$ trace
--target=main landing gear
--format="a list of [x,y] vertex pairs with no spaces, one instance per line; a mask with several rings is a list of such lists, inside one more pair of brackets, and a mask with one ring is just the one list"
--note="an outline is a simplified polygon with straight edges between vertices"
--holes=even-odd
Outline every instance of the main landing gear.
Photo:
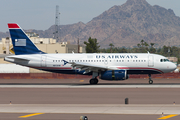
[[151,74],[147,75],[149,76],[149,84],[153,84],[153,80],[151,78]]
[[89,82],[91,84],[97,84],[98,82],[97,75],[98,77],[98,72],[93,72],[92,76],[92,80],[91,78]]
[[90,84],[97,84],[98,83],[98,79],[96,77],[91,79],[90,79],[89,83],[90,81]]

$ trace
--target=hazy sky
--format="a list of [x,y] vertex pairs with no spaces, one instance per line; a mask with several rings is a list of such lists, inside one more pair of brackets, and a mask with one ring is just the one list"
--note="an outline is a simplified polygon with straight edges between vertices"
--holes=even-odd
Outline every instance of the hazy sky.
[[[51,25],[55,24],[55,17],[56,5],[59,5],[60,17],[60,24],[63,25],[72,24],[81,21],[85,23],[89,22],[93,18],[99,15],[110,8],[115,5],[121,5],[127,1],[125,0],[0,0],[0,32],[4,32],[8,31],[7,24],[7,23],[11,22],[12,23],[17,23],[24,29],[31,29],[44,30],[48,29]],[[180,0],[146,0],[152,5],[158,5],[163,7],[167,9],[169,9],[169,8],[173,10],[177,16],[180,16]]]

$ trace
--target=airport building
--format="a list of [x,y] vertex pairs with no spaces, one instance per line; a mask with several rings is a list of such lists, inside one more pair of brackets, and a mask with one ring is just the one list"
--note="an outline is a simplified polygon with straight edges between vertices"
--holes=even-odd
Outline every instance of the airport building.
[[[77,46],[79,45],[74,45],[67,42],[56,42],[56,39],[50,38],[39,38],[39,35],[35,33],[29,32],[27,34],[31,40],[38,48],[44,52],[49,53],[70,53],[75,52],[73,53],[78,53],[78,49],[79,51],[79,53],[83,53],[87,52],[85,50],[85,46],[81,45]],[[13,50],[13,46],[12,43],[11,38],[7,37],[8,38],[2,38],[2,42],[0,44],[0,54],[14,54]]]
[[[85,53],[85,46],[81,45],[74,45],[67,42],[57,42],[56,39],[50,38],[40,38],[39,35],[33,32],[28,32],[26,33],[34,44],[42,51],[46,53],[73,53],[71,52],[78,53]],[[17,65],[14,64],[10,65],[11,63],[4,61],[3,57],[6,53],[6,55],[10,54],[14,54],[13,46],[12,43],[11,38],[7,37],[8,38],[2,38],[1,42],[0,43],[0,53],[2,57],[0,59],[0,73],[35,73],[41,73],[45,71],[36,70],[31,68],[24,67]]]

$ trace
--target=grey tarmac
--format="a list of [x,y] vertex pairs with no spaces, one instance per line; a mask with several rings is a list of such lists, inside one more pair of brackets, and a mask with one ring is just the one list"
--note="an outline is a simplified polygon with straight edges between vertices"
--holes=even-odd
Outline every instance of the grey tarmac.
[[[22,119],[21,120],[25,119],[32,120],[79,120],[81,115],[87,116],[88,118],[88,120],[158,120],[156,119],[162,117],[162,115],[136,115],[128,114],[130,115],[124,114],[65,114],[49,113],[35,116],[26,118],[19,118],[19,116],[23,116],[28,114],[26,113],[0,113],[1,119],[4,120],[18,120]],[[170,119],[171,120],[179,120],[180,118],[180,116],[177,116]],[[31,114],[30,112],[29,114]]]
[[[97,85],[88,85],[88,79],[80,80],[76,79],[60,80],[37,80],[39,79],[31,80],[19,80],[15,79],[13,80],[0,80],[0,114],[1,118],[11,120],[22,119],[24,118],[18,118],[19,116],[38,112],[42,112],[46,114],[30,117],[27,119],[37,119],[41,120],[46,119],[52,119],[65,120],[78,119],[82,115],[87,115],[89,119],[98,120],[121,119],[127,120],[131,119],[135,120],[144,119],[149,120],[156,119],[162,116],[162,111],[164,115],[173,114],[180,114],[180,99],[179,92],[180,80],[176,79],[162,79],[154,80],[154,84],[150,85],[147,83],[148,79],[131,79],[128,81],[102,81]],[[125,98],[129,98],[129,105],[124,105]],[[168,118],[171,120],[179,120],[180,116],[177,116],[172,118]]]
[[133,104],[129,105],[115,104],[10,104],[12,105],[4,104],[0,104],[0,113],[65,113],[71,113],[78,114],[76,113],[89,114],[159,114],[159,115],[163,113],[166,114],[180,114],[180,105],[178,105],[156,104],[155,105],[151,104],[147,105],[148,104],[143,105]]

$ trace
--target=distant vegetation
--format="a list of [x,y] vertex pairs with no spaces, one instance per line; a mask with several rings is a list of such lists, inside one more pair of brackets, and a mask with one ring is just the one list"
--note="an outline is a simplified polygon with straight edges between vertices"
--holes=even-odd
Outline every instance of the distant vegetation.
[[98,44],[100,43],[97,43],[97,39],[95,38],[93,38],[89,37],[88,42],[84,41],[84,43],[86,46],[86,52],[89,53],[98,53],[99,51],[100,46]]
[[[88,42],[89,41],[90,41],[94,40],[95,42],[97,44],[94,44],[94,42],[89,42],[89,43],[94,45],[89,45],[89,44],[87,45],[92,47],[89,48],[93,49],[93,47],[92,46],[96,46],[94,50],[97,52],[90,52],[93,53],[149,53],[147,52],[152,53],[158,54],[168,57],[177,57],[178,59],[178,63],[180,63],[180,47],[172,46],[173,47],[169,46],[165,46],[165,44],[163,47],[159,48],[154,48],[154,44],[156,43],[151,43],[149,44],[143,40],[140,41],[140,43],[138,43],[136,47],[132,48],[128,47],[130,48],[124,47],[113,47],[115,46],[111,43],[109,44],[109,48],[98,49],[100,48],[100,47],[97,42],[97,41],[96,37],[95,39],[89,38]],[[86,46],[86,50],[88,50],[87,48]],[[88,51],[87,52],[88,54]]]

